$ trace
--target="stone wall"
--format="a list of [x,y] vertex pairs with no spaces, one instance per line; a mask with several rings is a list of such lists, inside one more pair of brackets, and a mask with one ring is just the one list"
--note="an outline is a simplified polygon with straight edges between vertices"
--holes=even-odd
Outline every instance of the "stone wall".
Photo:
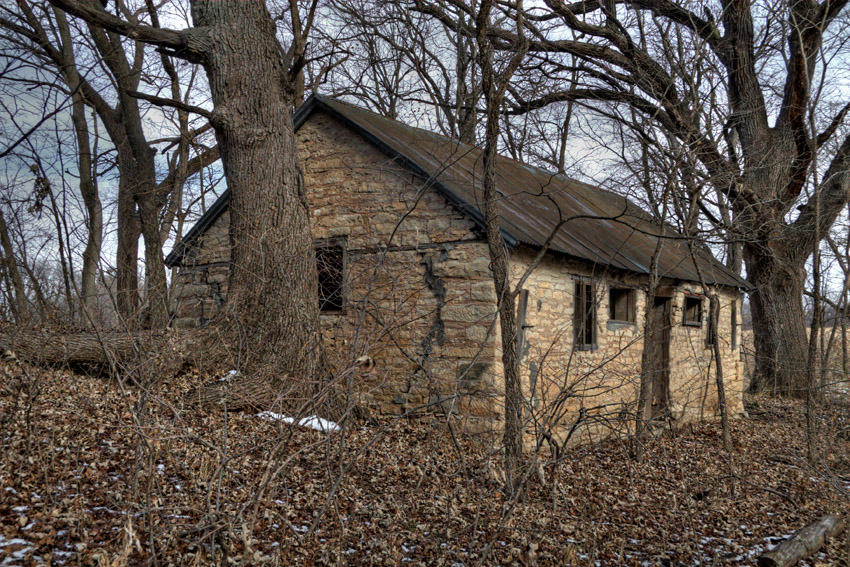
[[230,212],[225,210],[217,220],[200,235],[195,245],[184,254],[182,266],[174,279],[173,286],[175,326],[185,328],[203,326],[217,313],[222,304],[227,293],[231,247],[229,237]]
[[[571,441],[627,429],[632,425],[639,386],[641,360],[644,344],[643,331],[646,278],[621,272],[607,271],[600,267],[594,272],[591,265],[550,254],[530,276],[523,287],[528,293],[521,361],[528,411],[529,429],[533,432],[549,431],[562,441],[572,434]],[[707,322],[699,327],[683,326],[682,308],[686,292],[703,293],[698,285],[684,284],[674,288],[671,299],[670,378],[669,414],[678,422],[715,417],[717,401],[712,352],[706,344]],[[731,302],[739,301],[737,312],[740,320],[740,295],[736,290],[720,289],[721,305],[719,332],[727,398],[731,414],[742,414],[742,368],[739,349],[731,349]],[[596,301],[596,347],[590,351],[574,349],[575,282],[577,278],[593,283]],[[608,315],[611,287],[634,290],[634,322],[613,321]],[[512,278],[517,282],[537,253],[535,249],[519,248],[512,254]],[[672,282],[662,280],[661,285],[670,290]],[[708,298],[703,300],[707,320]],[[572,427],[580,419],[579,428]]]
[[[382,413],[400,413],[431,404],[462,414],[470,430],[489,429],[493,410],[492,393],[495,344],[491,332],[496,309],[486,247],[472,224],[432,189],[423,190],[423,183],[326,113],[315,112],[297,133],[311,213],[313,238],[341,243],[346,250],[345,307],[342,313],[322,313],[321,322],[332,361],[341,371],[365,353],[377,360],[376,374],[356,377],[358,387],[369,404]],[[176,324],[186,327],[199,326],[212,318],[226,293],[227,263],[229,259],[228,214],[224,213],[206,232],[188,254],[176,280]]]
[[[459,414],[467,431],[492,433],[500,428],[503,386],[499,327],[495,320],[496,304],[486,245],[472,223],[447,203],[444,198],[328,114],[316,111],[297,133],[310,207],[313,236],[318,241],[335,241],[346,249],[345,310],[320,315],[328,352],[336,369],[351,371],[351,361],[366,353],[377,361],[376,373],[365,376],[351,374],[364,402],[385,415],[433,407]],[[627,426],[637,394],[643,340],[644,280],[638,276],[595,270],[588,264],[549,254],[523,286],[528,291],[522,364],[530,430],[548,429],[564,439],[579,415],[590,416],[579,429],[577,438]],[[713,416],[716,405],[713,371],[708,369],[712,351],[705,346],[706,327],[682,327],[681,311],[685,291],[699,292],[698,286],[686,285],[674,289],[670,366],[670,410],[677,421]],[[230,249],[228,234],[229,215],[225,212],[188,252],[175,282],[177,325],[199,326],[212,318],[225,297]],[[581,351],[573,349],[574,278],[592,277],[597,301],[596,349]],[[724,290],[720,329],[730,410],[741,412],[740,355],[729,346],[731,302],[739,300],[737,291]],[[635,323],[608,321],[608,290],[612,285],[635,288]],[[521,246],[512,252],[511,271],[515,282],[538,252]]]

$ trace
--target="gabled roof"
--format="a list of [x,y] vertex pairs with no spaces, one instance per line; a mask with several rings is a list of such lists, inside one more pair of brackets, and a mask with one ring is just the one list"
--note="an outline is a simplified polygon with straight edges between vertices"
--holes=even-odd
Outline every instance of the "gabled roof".
[[[520,243],[535,247],[542,247],[559,222],[566,221],[549,243],[552,251],[596,264],[643,274],[648,273],[650,260],[662,229],[647,213],[623,197],[590,185],[523,164],[501,156],[497,164],[497,188],[501,197],[501,230],[506,243],[512,247]],[[315,110],[320,109],[332,115],[398,163],[426,181],[462,213],[483,229],[481,177],[483,169],[481,149],[378,115],[368,110],[314,93],[295,113],[295,129],[300,128]],[[686,281],[701,281],[687,241],[666,226],[658,265],[659,275]],[[166,265],[179,265],[183,254],[226,208],[230,199],[227,189],[166,257]],[[699,268],[706,283],[746,288],[748,284],[720,263],[703,246],[695,245],[694,249],[699,260]]]

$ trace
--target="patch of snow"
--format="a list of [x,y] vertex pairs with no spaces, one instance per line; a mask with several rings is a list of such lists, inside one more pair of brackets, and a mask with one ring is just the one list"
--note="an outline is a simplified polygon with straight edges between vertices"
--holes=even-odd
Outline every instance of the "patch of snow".
[[[297,420],[297,425],[310,428],[318,431],[329,432],[335,432],[340,431],[340,427],[335,422],[316,416],[310,416]],[[276,421],[281,421],[288,424],[296,423],[296,419],[282,414],[268,411],[264,411],[257,414],[258,418]]]
[[26,512],[29,508],[28,506],[23,505],[19,506],[16,506],[11,509],[17,513],[21,513]]
[[19,538],[7,539],[0,533],[0,548],[3,548],[15,545],[16,546],[25,546],[20,549],[12,551],[8,551],[4,550],[3,553],[5,556],[0,564],[0,567],[10,567],[19,564],[15,562],[26,559],[27,555],[36,550],[36,548],[32,546],[30,542]]
[[163,464],[159,464],[156,466],[156,470],[157,474],[163,474],[163,473],[165,469],[165,465]]
[[225,382],[230,380],[231,379],[239,376],[239,371],[233,369],[229,371],[226,375],[219,379],[219,382]]
[[5,491],[10,493],[13,495],[17,495],[17,491],[12,487],[7,487],[6,486]]

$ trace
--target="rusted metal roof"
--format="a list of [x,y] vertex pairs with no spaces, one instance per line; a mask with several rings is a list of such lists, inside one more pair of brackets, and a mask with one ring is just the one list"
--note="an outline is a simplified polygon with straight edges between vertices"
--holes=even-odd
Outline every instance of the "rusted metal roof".
[[[659,275],[680,280],[699,282],[701,273],[706,283],[746,288],[748,284],[720,263],[702,245],[694,244],[699,270],[694,262],[687,241],[669,227],[662,228],[646,213],[623,196],[502,157],[497,162],[497,189],[500,196],[501,230],[508,246],[523,244],[535,247],[543,246],[557,225],[563,223],[552,239],[550,247],[553,251],[598,265],[643,274],[648,273],[650,260],[659,239],[663,238],[658,264]],[[478,225],[483,228],[481,175],[483,171],[482,150],[379,115],[365,109],[327,97],[314,94],[296,111],[295,124],[298,129],[316,109],[325,110],[340,120],[399,163],[424,179]],[[179,264],[183,252],[224,209],[230,193],[226,191],[167,257],[168,266]]]

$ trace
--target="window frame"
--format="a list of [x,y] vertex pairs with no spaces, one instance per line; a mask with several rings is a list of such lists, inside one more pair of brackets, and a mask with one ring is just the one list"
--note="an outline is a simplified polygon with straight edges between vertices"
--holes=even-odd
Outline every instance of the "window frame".
[[[621,285],[609,285],[608,301],[609,305],[608,315],[610,323],[629,324],[633,325],[637,323],[637,291],[635,288]],[[615,293],[626,295],[626,302],[627,318],[617,318],[615,311],[615,303],[613,297]]]
[[[573,351],[594,351],[598,349],[598,333],[597,329],[598,317],[597,282],[591,278],[575,276],[573,280]],[[591,335],[589,343],[586,336],[589,329]],[[586,320],[589,307],[590,321]]]
[[[702,296],[694,294],[685,294],[682,309],[682,325],[686,327],[697,328],[702,328],[705,318],[704,299]],[[690,302],[697,302],[698,310],[697,320],[689,320]]]
[[[346,275],[348,262],[347,237],[316,239],[313,244],[317,267],[319,312],[320,315],[340,315],[345,313],[348,300],[346,285]],[[339,249],[339,283],[335,290],[339,296],[339,301],[330,307],[326,307],[329,303],[329,297],[335,295],[333,291],[327,295],[323,295],[323,284],[322,279],[323,271],[320,264],[321,260],[320,256],[323,250],[332,250]]]

